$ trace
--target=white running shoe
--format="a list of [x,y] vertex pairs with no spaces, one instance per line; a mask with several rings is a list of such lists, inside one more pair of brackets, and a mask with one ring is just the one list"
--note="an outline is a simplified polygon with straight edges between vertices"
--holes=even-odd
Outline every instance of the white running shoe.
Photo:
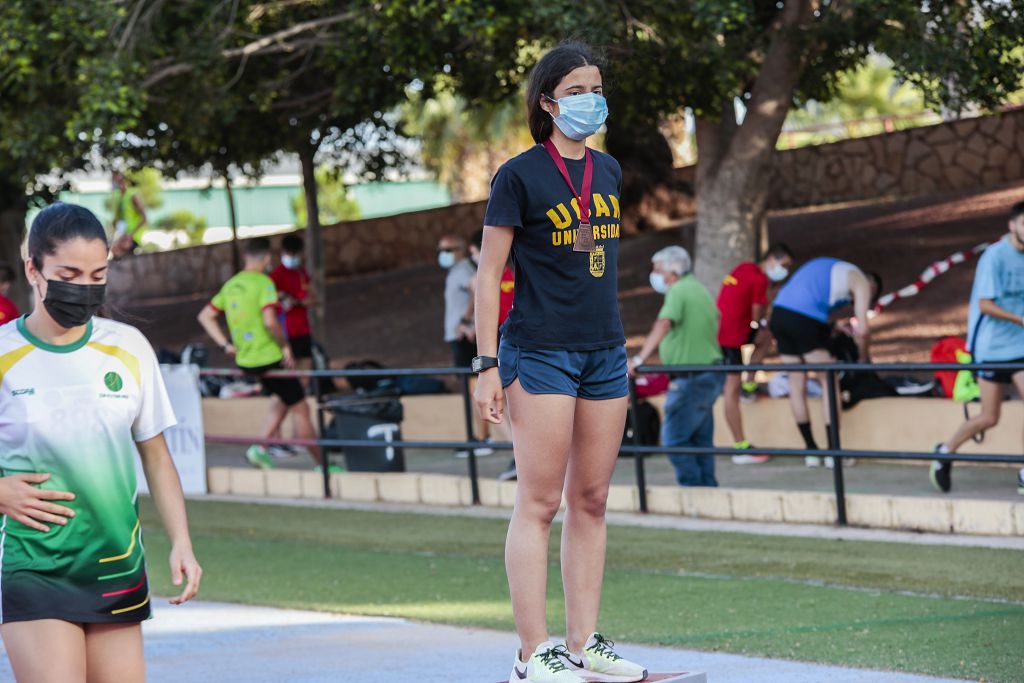
[[614,651],[614,643],[606,639],[600,634],[595,632],[588,637],[582,652],[577,655],[566,650],[563,656],[572,670],[587,681],[610,683],[631,683],[641,681],[647,678],[648,672],[645,667],[625,659]]
[[538,646],[527,662],[521,660],[522,650],[517,650],[513,667],[509,679],[509,683],[517,683],[521,681],[536,683],[586,683],[586,681],[573,673],[565,663],[564,659],[569,653],[564,645],[555,646],[552,642],[546,641]]
[[814,456],[805,456],[805,466],[809,468],[814,468],[822,466],[822,461],[820,457]]

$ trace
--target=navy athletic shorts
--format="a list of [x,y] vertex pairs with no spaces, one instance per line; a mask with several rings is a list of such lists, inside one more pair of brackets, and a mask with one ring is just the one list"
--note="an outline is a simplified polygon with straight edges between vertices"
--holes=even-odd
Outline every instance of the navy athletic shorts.
[[590,400],[602,400],[618,398],[628,395],[627,359],[625,347],[621,346],[589,351],[576,351],[523,348],[507,342],[503,339],[500,343],[498,355],[499,363],[499,373],[503,387],[507,387],[518,378],[523,389],[530,394],[562,394]]

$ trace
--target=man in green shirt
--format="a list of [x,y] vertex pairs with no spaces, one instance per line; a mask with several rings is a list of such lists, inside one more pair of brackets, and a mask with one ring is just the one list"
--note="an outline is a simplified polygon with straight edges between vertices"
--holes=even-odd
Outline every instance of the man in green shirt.
[[[281,368],[294,369],[295,361],[277,317],[277,292],[275,284],[266,274],[271,258],[271,245],[267,238],[256,238],[249,241],[245,250],[245,266],[243,271],[230,278],[197,317],[207,334],[248,374],[258,375],[264,392],[272,397],[262,437],[268,439],[277,432],[287,415],[292,414],[296,438],[315,439],[316,435],[302,384],[298,379],[265,377],[262,373]],[[264,446],[254,444],[245,455],[252,465],[266,469],[273,467],[273,461]],[[230,333],[230,341],[223,332],[217,317],[225,315]],[[315,461],[319,462],[318,449],[314,447],[309,450]]]
[[139,246],[147,224],[145,206],[137,189],[131,186],[130,182],[125,175],[119,172],[114,172],[113,181],[115,190],[113,203],[114,215],[114,234],[112,242],[112,253],[115,258],[120,258],[126,255],[134,253]]
[[[710,293],[692,274],[692,262],[687,250],[678,246],[670,246],[659,251],[652,257],[653,271],[650,277],[651,286],[666,298],[640,352],[630,360],[629,373],[645,362],[657,347],[663,365],[707,365],[721,363],[722,355],[717,339],[719,313]],[[661,442],[666,446],[712,447],[714,433],[713,406],[723,387],[725,374],[713,372],[674,372],[665,403]],[[714,455],[669,455],[681,486],[717,486]]]

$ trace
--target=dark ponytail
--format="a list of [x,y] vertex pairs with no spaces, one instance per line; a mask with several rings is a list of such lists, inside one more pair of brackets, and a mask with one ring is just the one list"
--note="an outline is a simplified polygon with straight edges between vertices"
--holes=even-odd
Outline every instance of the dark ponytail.
[[59,246],[65,242],[77,238],[102,241],[109,248],[106,232],[101,223],[91,211],[80,205],[58,202],[44,209],[34,218],[29,232],[27,249],[28,255],[37,270],[42,270],[42,263],[45,256],[54,254]]
[[585,43],[572,41],[561,43],[543,56],[533,69],[528,82],[526,97],[528,123],[532,137],[539,144],[552,135],[553,121],[550,114],[540,106],[541,96],[552,97],[554,90],[564,77],[577,68],[590,65],[597,66],[599,70],[604,71],[604,64],[600,56]]

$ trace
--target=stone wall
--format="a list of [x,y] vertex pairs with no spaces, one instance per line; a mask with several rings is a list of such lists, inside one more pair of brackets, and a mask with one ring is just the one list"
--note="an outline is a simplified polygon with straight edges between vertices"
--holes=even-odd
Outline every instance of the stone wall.
[[[1024,107],[1003,113],[828,144],[783,151],[777,155],[772,171],[770,208],[780,209],[881,198],[895,198],[960,191],[1024,180]],[[344,277],[433,261],[436,242],[443,233],[452,232],[468,236],[482,225],[486,202],[477,202],[386,217],[350,222],[324,228],[324,254],[328,277]],[[232,273],[231,244],[218,244],[153,254],[145,254],[114,264],[110,287],[113,297],[122,302],[213,293]],[[681,179],[693,180],[693,166],[675,170]]]
[[[486,202],[476,202],[373,219],[360,220],[324,227],[324,258],[329,278],[350,276],[433,261],[438,238],[447,233],[456,233],[468,237],[482,226]],[[170,251],[139,255],[113,264],[109,288],[111,296],[120,303],[193,295],[208,295],[216,291],[233,273],[231,243],[222,243]],[[276,246],[280,239],[278,235],[272,239]],[[240,240],[242,251],[247,240]]]
[[790,208],[888,197],[895,198],[952,192],[997,185],[1024,179],[1024,107],[994,115],[961,120],[874,136],[800,148],[779,153],[773,166],[770,208]]

